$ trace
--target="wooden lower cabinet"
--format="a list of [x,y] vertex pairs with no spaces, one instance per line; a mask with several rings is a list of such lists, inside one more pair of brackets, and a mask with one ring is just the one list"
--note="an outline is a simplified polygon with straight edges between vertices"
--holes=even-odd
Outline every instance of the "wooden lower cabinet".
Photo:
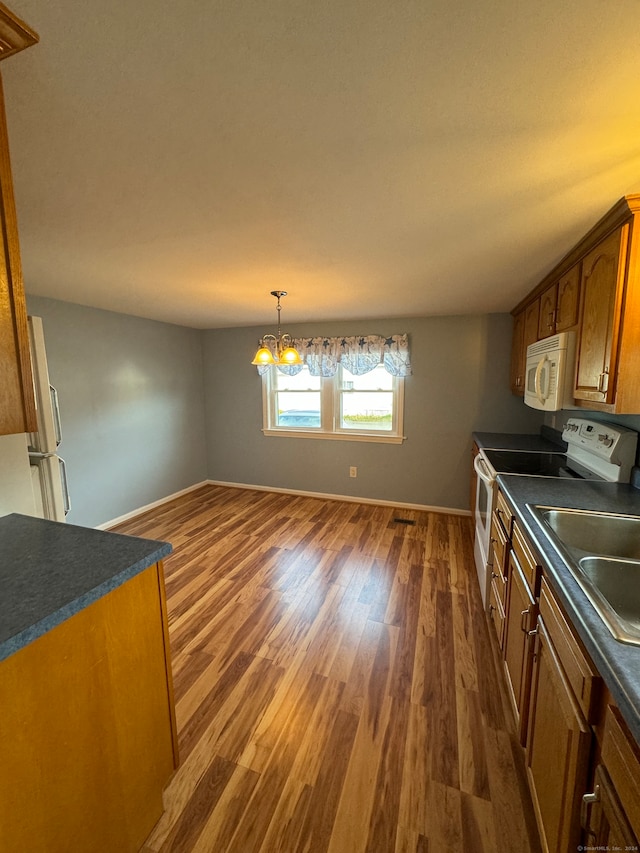
[[526,582],[514,551],[509,554],[509,575],[503,645],[505,673],[516,720],[520,742],[524,745],[526,738],[533,654],[532,644],[537,615],[537,604]]
[[582,814],[585,833],[584,846],[600,850],[637,850],[639,842],[620,802],[608,772],[603,765],[597,765],[594,777],[594,790],[583,798]]
[[[598,778],[595,779],[594,789],[595,799],[601,801],[596,806],[596,814],[589,822],[590,830],[592,821],[597,823],[597,837],[604,837],[608,832],[611,840],[607,843],[620,845],[619,838],[623,839],[627,844],[637,844],[640,837],[640,748],[628,730],[617,708],[612,705],[607,705],[601,739],[601,748],[599,769],[607,784],[598,786]],[[591,797],[587,796],[585,806],[588,807]]]
[[514,516],[502,492],[498,490],[492,525],[493,567],[489,613],[496,634],[520,740],[524,748],[527,777],[544,853],[575,853],[576,849],[640,850],[640,745],[636,742],[555,593],[519,519]]
[[539,618],[535,648],[526,754],[527,773],[544,853],[568,853],[576,850],[581,838],[580,813],[583,794],[586,790],[592,738],[592,733],[576,700],[545,627],[543,620]]
[[156,563],[0,663],[0,853],[61,853],[68,850],[95,853],[132,853],[139,850],[163,811],[162,791],[177,765],[177,744],[161,564]]
[[505,615],[500,597],[497,590],[495,581],[491,582],[489,594],[489,613],[497,638],[498,646],[502,649],[503,642],[505,619]]

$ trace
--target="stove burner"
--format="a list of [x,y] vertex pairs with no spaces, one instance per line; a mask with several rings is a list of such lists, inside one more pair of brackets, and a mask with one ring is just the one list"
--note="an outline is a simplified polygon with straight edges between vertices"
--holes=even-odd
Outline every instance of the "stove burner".
[[488,462],[497,474],[512,474],[551,477],[559,477],[579,479],[602,479],[582,466],[571,460],[563,453],[551,453],[499,450],[484,450],[483,452]]

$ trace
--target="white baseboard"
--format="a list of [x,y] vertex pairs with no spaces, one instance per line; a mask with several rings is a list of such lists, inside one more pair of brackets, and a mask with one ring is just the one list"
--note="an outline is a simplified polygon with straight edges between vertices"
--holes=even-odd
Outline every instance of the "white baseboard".
[[310,491],[222,481],[214,480],[205,480],[200,482],[99,525],[94,529],[105,530],[115,526],[191,492],[206,485],[212,485],[250,490],[287,494],[347,502],[396,507],[400,508],[462,516],[470,516],[472,512],[468,510],[411,503],[325,493]]
[[352,496],[324,493],[302,490],[290,489],[213,480],[206,480],[207,484],[227,487],[287,494],[348,502],[387,506],[461,516],[472,516],[469,510],[393,501]]
[[211,481],[206,480],[195,484],[161,499],[150,503],[102,524],[96,525],[95,529],[104,530],[122,523],[147,511],[169,502],[188,493],[204,486],[208,485]]

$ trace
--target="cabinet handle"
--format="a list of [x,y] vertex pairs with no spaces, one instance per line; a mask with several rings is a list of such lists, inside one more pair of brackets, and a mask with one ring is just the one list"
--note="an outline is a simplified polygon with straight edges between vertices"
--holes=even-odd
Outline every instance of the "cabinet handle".
[[551,331],[554,327],[554,313],[555,313],[552,309],[548,314],[548,327]]
[[491,578],[494,579],[498,578],[499,576],[500,575],[492,571],[491,574]]
[[599,374],[598,381],[598,391],[604,393],[608,390],[608,383],[609,375],[608,368]]
[[533,629],[526,632],[529,637],[533,637],[537,636],[538,632],[538,628],[537,627]]
[[521,611],[521,630],[523,633],[527,633],[526,621],[528,620],[526,618],[529,614],[529,607],[525,610]]
[[582,798],[581,805],[580,814],[581,828],[590,834],[593,834],[588,825],[589,821],[589,806],[600,801],[600,785],[595,785],[593,793],[585,793]]

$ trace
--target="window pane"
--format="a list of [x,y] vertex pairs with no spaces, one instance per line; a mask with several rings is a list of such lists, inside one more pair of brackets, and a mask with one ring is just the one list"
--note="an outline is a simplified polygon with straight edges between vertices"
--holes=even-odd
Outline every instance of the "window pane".
[[371,391],[382,390],[391,391],[393,387],[393,377],[382,365],[378,365],[374,370],[363,375],[357,376],[352,374],[345,369],[341,371],[341,388],[344,390],[354,390]]
[[341,385],[340,428],[361,431],[393,431],[393,378],[381,364],[376,369],[360,376],[351,375],[347,370],[341,370]]
[[278,391],[320,391],[321,385],[321,378],[318,376],[311,376],[308,369],[305,365],[302,370],[297,374],[293,376],[285,375],[278,370],[274,370],[276,382],[276,387]]
[[321,428],[321,378],[310,375],[306,365],[302,371],[294,376],[288,376],[276,370],[276,425],[280,427],[303,428]]
[[342,395],[341,418],[341,428],[345,429],[387,431],[391,431],[393,426],[393,392],[371,392],[345,391]]

